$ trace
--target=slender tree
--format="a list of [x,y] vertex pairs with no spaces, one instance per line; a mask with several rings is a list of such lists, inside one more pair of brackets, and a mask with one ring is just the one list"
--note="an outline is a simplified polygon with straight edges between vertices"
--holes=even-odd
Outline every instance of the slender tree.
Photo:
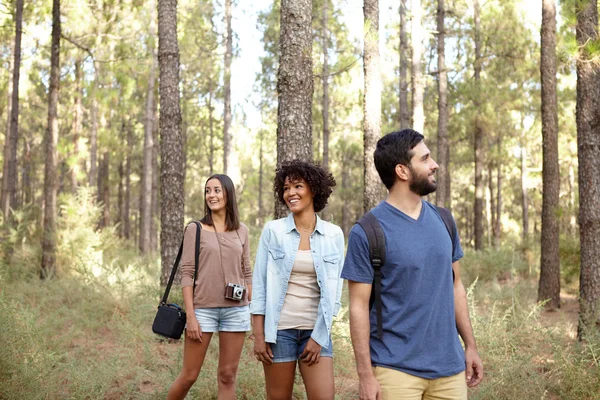
[[408,83],[407,76],[409,57],[409,49],[407,36],[408,26],[406,15],[407,5],[407,0],[400,0],[399,13],[400,18],[399,37],[400,40],[399,47],[399,123],[401,129],[410,128],[410,117],[411,113],[409,109],[408,100]]
[[23,0],[17,0],[15,12],[15,34],[13,58],[12,81],[12,85],[9,132],[7,136],[8,151],[7,158],[3,172],[2,209],[4,215],[4,219],[8,220],[9,214],[9,210],[16,207],[17,201],[17,182],[18,178],[17,163],[17,152],[19,133],[19,87],[21,56],[22,21],[23,15]]
[[381,188],[378,174],[375,168],[373,154],[375,150],[377,141],[381,135],[381,95],[382,89],[379,46],[379,0],[364,0],[364,17],[365,25],[364,48],[364,102],[363,106],[364,118],[363,126],[364,166],[364,179],[363,210],[366,212],[377,205],[381,196]]
[[411,14],[412,12],[411,29],[412,57],[411,81],[412,87],[411,93],[412,97],[412,121],[413,129],[421,133],[424,132],[425,119],[423,106],[424,96],[424,89],[425,83],[422,70],[423,44],[422,8],[421,4],[421,0],[411,0]]
[[322,101],[323,137],[323,165],[327,170],[329,167],[329,89],[329,59],[328,48],[329,44],[328,15],[328,4],[329,0],[324,0],[322,10],[322,40],[323,62],[322,78],[323,92]]
[[[314,88],[312,53],[312,0],[281,0],[279,49],[280,53],[277,83],[277,90],[279,101],[277,123],[277,165],[280,166],[285,161],[295,159],[312,161],[312,99]],[[279,218],[285,215],[285,208],[275,201],[275,217]]]
[[184,178],[183,141],[181,129],[181,120],[179,86],[179,53],[177,37],[177,0],[158,0],[158,26],[159,48],[158,54],[160,74],[159,82],[160,106],[161,175],[160,186],[161,210],[161,261],[162,265],[161,282],[162,286],[167,283],[182,235],[184,220]]
[[226,42],[224,60],[224,106],[223,141],[223,170],[225,174],[227,174],[231,163],[231,132],[230,132],[232,116],[231,109],[231,68],[233,51],[232,38],[232,28],[231,24],[232,16],[232,7],[231,0],[225,0],[225,14],[226,36]]
[[72,164],[70,167],[70,176],[72,193],[76,193],[78,185],[78,174],[80,165],[79,156],[80,151],[79,146],[79,138],[81,131],[83,120],[83,107],[82,103],[83,95],[83,87],[82,83],[83,79],[83,72],[81,59],[75,59],[75,88],[73,110],[72,134],[73,150],[73,157]]
[[58,117],[57,113],[60,76],[60,41],[61,33],[60,10],[60,0],[53,0],[52,17],[50,81],[49,81],[48,104],[48,118],[45,139],[45,147],[46,151],[45,160],[44,197],[44,212],[42,242],[41,279],[53,277],[56,269],[56,246],[55,223],[57,208],[56,198],[57,194],[57,146],[59,129],[58,128]]
[[527,150],[525,146],[525,142],[524,138],[521,138],[520,148],[520,184],[521,192],[522,214],[522,239],[523,243],[527,243],[528,239],[529,229],[529,202],[527,190]]
[[150,22],[150,36],[151,40],[150,49],[151,63],[148,78],[144,130],[144,139],[143,160],[141,184],[140,197],[140,233],[139,248],[142,253],[146,253],[150,251],[150,243],[152,211],[153,154],[154,144],[153,139],[154,117],[154,100],[156,59],[153,40],[154,32],[153,22]]
[[445,4],[444,0],[438,0],[437,22],[438,38],[437,44],[438,62],[438,129],[437,148],[439,169],[437,177],[436,203],[440,206],[449,208],[451,203],[450,190],[449,157],[450,156],[448,138],[448,122],[449,118],[448,114],[447,87],[448,83],[445,62],[445,28],[444,24],[445,14]]
[[126,150],[125,173],[124,213],[123,220],[123,234],[126,239],[130,239],[132,234],[131,225],[131,176],[132,162],[131,162],[133,150],[133,129],[128,121],[122,123],[125,124],[124,128],[126,132]]
[[538,301],[548,300],[546,307],[550,309],[560,308],[560,269],[559,246],[559,218],[558,214],[559,204],[560,178],[558,152],[558,136],[557,89],[556,40],[556,5],[555,0],[542,0],[541,49],[540,67],[541,77],[541,98],[543,149],[543,194],[542,217],[541,250],[540,273],[538,295]]
[[474,0],[474,39],[475,49],[474,78],[477,92],[475,95],[475,111],[477,115],[475,119],[474,146],[475,170],[475,190],[474,213],[474,229],[475,249],[480,251],[483,247],[483,236],[484,232],[483,225],[483,200],[484,190],[483,167],[483,142],[484,132],[482,122],[478,114],[481,106],[481,65],[482,61],[481,54],[481,46],[480,9],[479,0]]
[[583,339],[588,329],[592,329],[600,320],[600,164],[598,156],[598,150],[600,146],[600,65],[598,61],[597,43],[600,39],[598,24],[598,0],[576,2],[577,20],[576,37],[579,48],[577,63],[577,100],[576,113],[579,173],[579,201],[580,253],[580,316],[578,330],[578,338]]

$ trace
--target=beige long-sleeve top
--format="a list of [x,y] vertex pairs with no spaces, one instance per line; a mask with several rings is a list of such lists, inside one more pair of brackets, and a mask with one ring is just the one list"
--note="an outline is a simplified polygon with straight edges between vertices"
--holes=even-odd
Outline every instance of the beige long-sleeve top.
[[[249,258],[248,228],[244,224],[240,224],[238,231],[215,232],[202,229],[201,234],[198,270],[194,292],[194,308],[205,308],[243,306],[248,304],[247,290],[243,300],[239,301],[227,299],[224,296],[227,283],[233,283],[247,287],[252,283],[252,273]],[[185,230],[183,250],[181,262],[181,270],[182,276],[181,287],[193,286],[195,244],[196,240],[196,226],[192,224]]]

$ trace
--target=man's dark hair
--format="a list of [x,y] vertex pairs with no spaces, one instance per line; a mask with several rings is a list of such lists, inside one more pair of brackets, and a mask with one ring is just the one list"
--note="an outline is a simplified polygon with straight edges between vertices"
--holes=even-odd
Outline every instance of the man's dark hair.
[[214,226],[211,209],[208,206],[206,199],[206,186],[209,181],[216,178],[221,184],[226,203],[226,218],[225,223],[227,231],[234,231],[239,229],[240,225],[238,208],[237,204],[234,184],[229,176],[222,174],[214,174],[208,178],[205,183],[204,211],[205,215],[200,222],[209,226]]
[[398,164],[408,166],[413,155],[413,148],[425,139],[423,135],[412,129],[403,129],[403,130],[392,132],[385,135],[377,142],[377,146],[374,152],[374,160],[375,166],[384,185],[389,189],[393,186],[396,180],[396,174],[395,169]]
[[285,205],[285,202],[283,198],[284,186],[286,178],[293,180],[303,179],[308,185],[314,197],[313,202],[315,212],[319,212],[323,210],[327,204],[328,199],[336,182],[332,174],[319,165],[298,160],[291,161],[282,163],[276,170],[273,188],[275,195],[280,202]]

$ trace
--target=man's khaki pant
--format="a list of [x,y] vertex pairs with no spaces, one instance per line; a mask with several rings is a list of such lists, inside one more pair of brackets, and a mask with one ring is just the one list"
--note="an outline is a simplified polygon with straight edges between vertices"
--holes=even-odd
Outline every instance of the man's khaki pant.
[[431,380],[418,377],[402,372],[393,369],[381,367],[372,368],[382,390],[383,400],[467,400],[467,387],[464,371],[454,376],[440,378]]

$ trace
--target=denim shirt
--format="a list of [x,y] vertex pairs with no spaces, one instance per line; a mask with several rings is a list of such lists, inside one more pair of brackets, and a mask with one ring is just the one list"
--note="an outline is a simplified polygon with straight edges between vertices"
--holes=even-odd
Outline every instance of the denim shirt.
[[[276,343],[277,329],[288,286],[289,280],[296,257],[300,241],[300,234],[295,225],[292,213],[288,217],[268,222],[263,229],[257,251],[252,284],[252,301],[250,307],[250,313],[265,316],[264,331],[266,342]],[[320,297],[316,322],[310,337],[322,347],[329,347],[332,320],[339,310],[343,281],[340,277],[344,259],[344,237],[341,228],[317,217],[315,229],[310,236],[310,246],[320,292]]]

